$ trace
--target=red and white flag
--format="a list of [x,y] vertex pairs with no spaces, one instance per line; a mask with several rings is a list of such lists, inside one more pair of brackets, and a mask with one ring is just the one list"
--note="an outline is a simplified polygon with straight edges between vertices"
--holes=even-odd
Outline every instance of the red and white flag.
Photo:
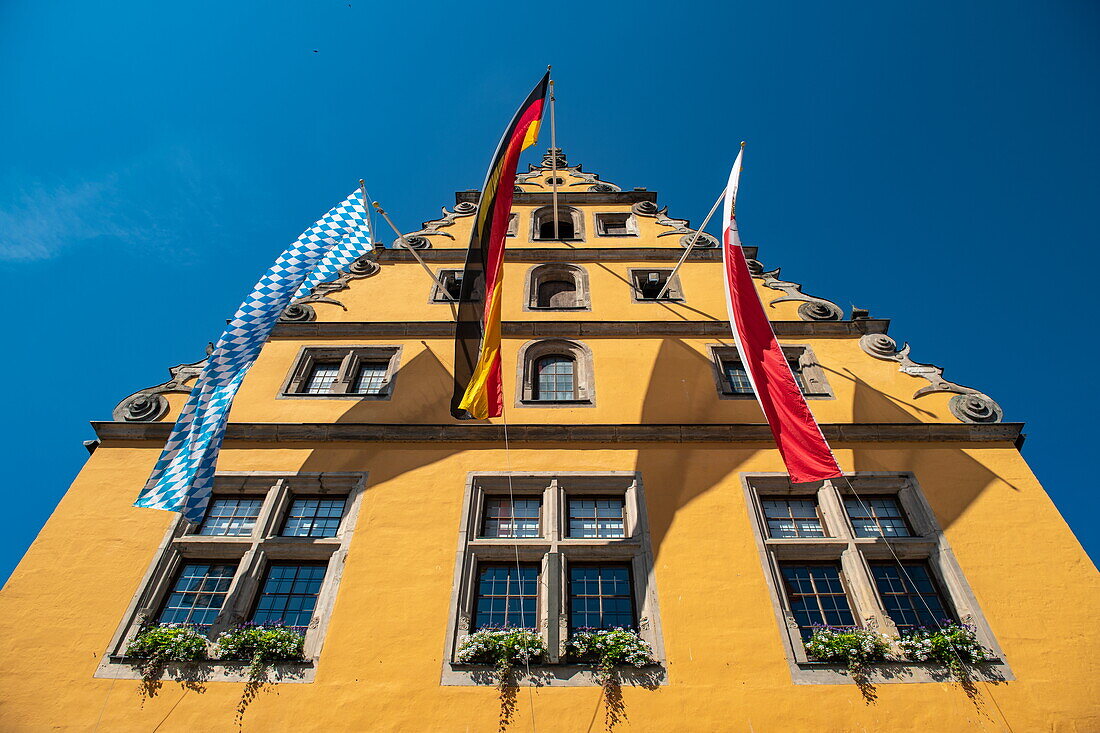
[[768,422],[792,483],[801,483],[841,477],[842,473],[796,382],[788,362],[781,349],[757,292],[739,238],[735,216],[735,205],[743,154],[743,146],[731,171],[724,198],[723,258],[728,310],[735,344],[755,394]]

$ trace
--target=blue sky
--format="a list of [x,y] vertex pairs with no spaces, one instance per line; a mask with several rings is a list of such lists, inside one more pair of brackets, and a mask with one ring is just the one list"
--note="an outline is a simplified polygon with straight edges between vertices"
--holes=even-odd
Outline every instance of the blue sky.
[[944,365],[946,378],[987,392],[1002,404],[1008,420],[1027,422],[1026,457],[1093,558],[1100,552],[1097,494],[1088,464],[1096,454],[1094,383],[1100,355],[1094,330],[1100,176],[1100,5],[1093,2],[847,3],[515,3],[499,4],[321,2],[88,4],[10,0],[0,4],[0,140],[0,275],[7,295],[9,351],[0,368],[7,411],[0,427],[8,521],[0,539],[0,578],[6,578],[85,460],[90,419],[108,419],[115,402],[137,389],[164,381],[169,365],[197,360],[257,277],[281,249],[363,178],[405,231],[436,215],[457,189],[478,187],[499,130],[549,62],[556,68],[559,142],[571,159],[621,185],[655,188],[674,215],[699,221],[721,188],[739,139],[749,143],[738,211],[745,242],[761,246],[761,260],[815,294],[892,319],[891,335],[911,343],[915,360]]

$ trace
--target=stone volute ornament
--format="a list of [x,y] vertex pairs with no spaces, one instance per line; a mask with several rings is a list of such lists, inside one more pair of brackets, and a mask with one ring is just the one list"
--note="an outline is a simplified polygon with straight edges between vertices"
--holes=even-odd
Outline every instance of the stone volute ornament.
[[994,423],[1003,421],[1003,412],[1000,406],[991,398],[977,390],[954,383],[943,378],[943,367],[916,362],[909,357],[910,345],[905,343],[899,350],[895,340],[885,334],[878,334],[867,334],[861,337],[860,346],[868,354],[879,359],[898,362],[900,372],[926,379],[931,384],[921,388],[913,395],[915,399],[927,394],[941,392],[953,393],[957,395],[949,401],[949,408],[954,416],[964,423]]
[[552,188],[545,178],[555,172],[560,177],[566,180],[570,177],[578,179],[564,184],[559,184],[559,191],[570,191],[578,189],[595,193],[605,193],[618,192],[622,190],[618,185],[601,180],[599,174],[584,172],[582,164],[570,164],[560,148],[550,148],[544,155],[540,165],[528,164],[528,172],[516,174],[516,193],[529,193],[523,186],[531,186],[548,190]]
[[368,252],[357,259],[334,279],[315,285],[309,294],[292,302],[282,313],[280,320],[288,322],[300,322],[316,320],[316,313],[311,303],[329,303],[347,310],[346,306],[341,302],[328,296],[334,293],[349,289],[350,281],[371,277],[379,273],[381,269],[374,252]]
[[[172,378],[161,384],[143,389],[124,398],[112,411],[112,420],[119,422],[151,422],[159,420],[165,416],[169,409],[169,403],[163,395],[167,393],[190,393],[193,385],[187,384],[200,375],[207,362],[206,358],[193,363],[183,364],[168,368]],[[207,356],[213,351],[213,344],[208,344]]]
[[[455,205],[453,212],[442,206],[442,217],[438,219],[424,222],[421,230],[415,231],[406,235],[405,239],[413,249],[427,249],[431,248],[430,236],[443,236],[454,240],[455,238],[452,234],[441,230],[454,225],[456,219],[470,216],[477,212],[477,204],[470,202],[462,202]],[[399,237],[392,244],[393,249],[402,249],[406,247]]]
[[[654,218],[658,225],[668,227],[670,231],[660,232],[657,237],[680,235],[680,246],[688,247],[697,230],[690,228],[688,220],[672,218],[667,215],[668,207],[658,208],[656,204],[650,201],[644,201],[633,204],[632,211],[636,215]],[[705,232],[701,232],[695,246],[701,249],[713,249],[719,246],[717,239]]]

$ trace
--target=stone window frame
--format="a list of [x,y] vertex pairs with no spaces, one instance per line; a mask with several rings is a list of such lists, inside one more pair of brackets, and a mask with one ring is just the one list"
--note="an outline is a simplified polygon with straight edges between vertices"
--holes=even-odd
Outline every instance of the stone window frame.
[[585,220],[584,213],[576,207],[559,205],[558,210],[569,215],[572,221],[574,229],[574,236],[570,238],[563,237],[559,239],[539,237],[539,231],[541,222],[546,216],[554,213],[554,206],[550,204],[538,208],[533,211],[531,216],[530,237],[531,242],[565,241],[572,242],[585,242]]
[[[827,377],[826,371],[822,366],[810,344],[781,344],[781,348],[788,361],[797,358],[805,390],[802,395],[808,400],[831,400],[836,398]],[[712,367],[712,372],[719,400],[757,400],[755,393],[735,393],[729,389],[722,364],[723,360],[741,362],[741,358],[735,346],[729,346],[722,344],[708,344],[707,348]]]
[[[531,667],[531,679],[526,676],[524,667],[517,670],[520,685],[597,686],[601,684],[591,667],[565,662],[565,644],[568,638],[568,576],[570,563],[612,562],[630,564],[639,635],[651,646],[657,665],[644,669],[623,669],[620,674],[624,684],[667,684],[666,661],[655,580],[654,562],[641,474],[633,471],[472,472],[467,475],[457,542],[457,549],[441,676],[441,685],[494,685],[497,679],[486,668],[455,662],[459,638],[470,631],[476,598],[477,574],[480,563],[537,563],[540,568],[536,609],[537,627],[547,649],[547,660]],[[484,499],[488,496],[535,496],[542,496],[541,536],[536,538],[480,538]],[[627,537],[619,539],[588,539],[567,537],[567,503],[569,496],[623,496]]]
[[[529,267],[525,279],[525,293],[523,311],[528,312],[550,312],[591,311],[591,293],[588,273],[585,267],[567,263],[545,263]],[[557,279],[572,279],[575,285],[574,305],[563,307],[539,307],[538,302],[538,287],[543,281]]]
[[[402,345],[375,345],[321,346],[302,346],[295,359],[294,364],[278,396],[279,399],[332,399],[374,401],[387,401],[391,399],[399,367]],[[317,361],[340,361],[340,367],[336,381],[332,385],[332,391],[320,394],[306,394],[301,391]],[[355,383],[359,365],[364,362],[376,362],[387,361],[387,369],[380,392],[371,394],[350,392]]]
[[[460,302],[458,299],[453,299],[441,289],[439,283],[447,277],[452,276],[456,273],[464,273],[464,268],[445,268],[435,271],[435,282],[432,287],[428,301],[429,304],[456,304]],[[483,279],[479,273],[475,278],[474,292],[471,294],[472,300],[477,301],[481,299]]]
[[518,236],[519,219],[519,215],[516,211],[509,214],[509,219],[506,234],[507,237],[514,237]]
[[[221,611],[207,632],[211,647],[218,634],[249,618],[258,602],[266,572],[272,563],[298,562],[327,564],[311,622],[305,632],[304,661],[276,664],[275,673],[283,682],[312,682],[330,621],[347,554],[354,534],[367,478],[366,472],[296,473],[254,471],[250,472],[220,472],[215,478],[214,496],[250,495],[263,496],[262,508],[250,536],[210,536],[197,534],[199,527],[179,516],[167,531],[125,611],[94,676],[115,679],[141,679],[141,675],[125,656],[125,649],[144,624],[156,621],[182,565],[192,560],[237,561],[237,567]],[[338,532],[334,537],[285,537],[280,535],[286,513],[295,495],[347,496]],[[213,660],[201,664],[210,681],[246,681],[248,662],[221,662]]]
[[[843,666],[808,660],[795,617],[790,610],[779,568],[782,563],[801,562],[811,563],[837,562],[851,611],[858,625],[896,637],[896,627],[885,611],[868,562],[893,559],[892,549],[902,561],[925,561],[947,605],[961,622],[975,626],[979,641],[992,651],[994,662],[971,670],[977,679],[1000,680],[1015,679],[1003,653],[928,502],[912,472],[862,472],[845,475],[861,496],[886,495],[896,496],[915,536],[890,538],[856,538],[842,500],[851,494],[845,482],[833,480],[793,485],[786,473],[741,473],[741,479],[751,527],[774,610],[784,652],[795,684],[850,684],[854,682]],[[814,496],[827,536],[823,538],[769,538],[760,496]],[[903,661],[891,661],[872,665],[870,678],[873,683],[943,682],[948,673],[934,664]]]
[[[639,231],[636,216],[631,212],[595,212],[594,219],[596,236],[603,237],[639,237]],[[626,216],[626,226],[627,232],[623,234],[615,234],[606,232],[605,218],[610,216]]]
[[[517,383],[515,407],[528,408],[584,408],[595,407],[595,387],[593,357],[592,349],[582,342],[576,340],[555,338],[532,340],[522,345],[517,353]],[[535,379],[534,367],[539,359],[551,355],[565,355],[574,361],[574,381],[576,400],[544,401],[535,399],[534,393]]]
[[655,272],[668,275],[672,273],[674,268],[647,267],[643,268],[628,268],[628,276],[632,299],[633,303],[647,303],[652,304],[657,303],[680,302],[685,301],[682,285],[678,271],[672,278],[668,290],[663,298],[659,299],[644,298],[640,289],[637,284],[637,274],[642,273],[647,274]]

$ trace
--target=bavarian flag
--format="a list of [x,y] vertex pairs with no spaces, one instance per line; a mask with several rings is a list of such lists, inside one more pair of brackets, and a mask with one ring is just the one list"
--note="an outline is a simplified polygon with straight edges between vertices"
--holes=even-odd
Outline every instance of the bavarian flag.
[[501,343],[501,294],[504,247],[514,190],[515,175],[520,151],[536,143],[550,78],[548,71],[519,108],[498,144],[482,188],[465,263],[456,321],[454,383],[450,412],[457,419],[500,417],[503,409],[500,347]]

